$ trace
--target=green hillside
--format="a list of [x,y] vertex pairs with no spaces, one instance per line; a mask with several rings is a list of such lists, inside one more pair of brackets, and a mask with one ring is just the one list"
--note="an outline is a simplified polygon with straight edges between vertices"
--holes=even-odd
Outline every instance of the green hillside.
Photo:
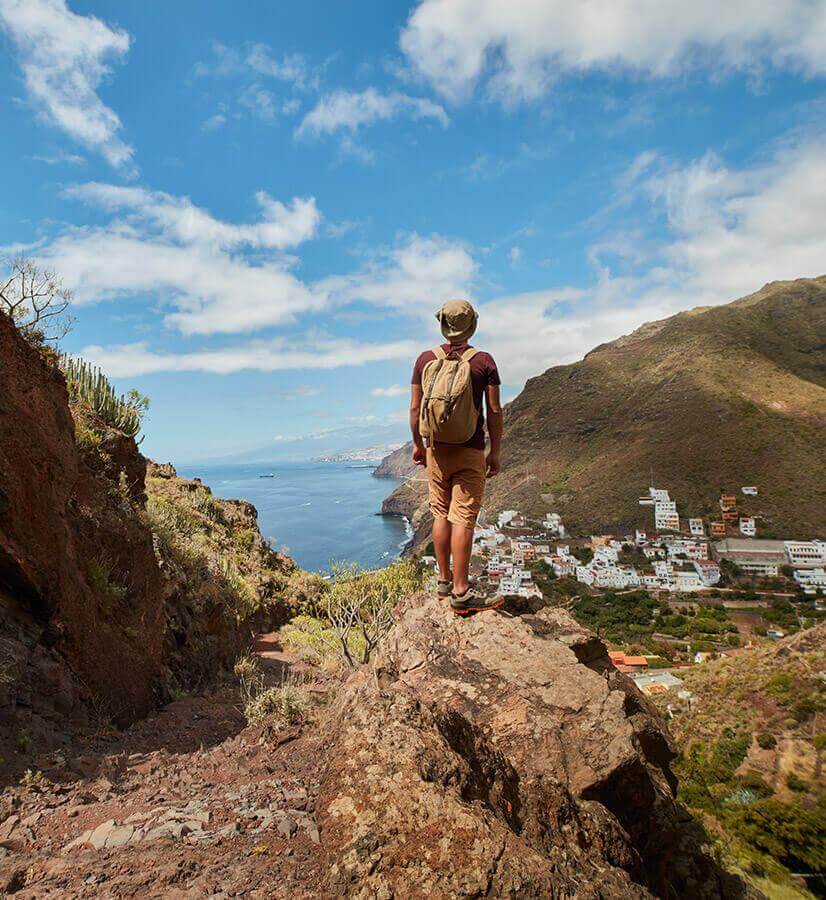
[[826,276],[769,284],[757,293],[723,306],[696,309],[643,326],[630,335],[596,348],[577,363],[552,368],[529,381],[521,394],[506,407],[503,475],[490,484],[489,507],[501,508],[513,505],[538,514],[554,508],[574,530],[614,529],[650,524],[651,510],[636,503],[653,473],[656,484],[669,489],[682,515],[713,515],[721,487],[734,492],[747,483],[759,486],[759,496],[746,503],[746,512],[764,517],[761,532],[809,537],[826,531]]

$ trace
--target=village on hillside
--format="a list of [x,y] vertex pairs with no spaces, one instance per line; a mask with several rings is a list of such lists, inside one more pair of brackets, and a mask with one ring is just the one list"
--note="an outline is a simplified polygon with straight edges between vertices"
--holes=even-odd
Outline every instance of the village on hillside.
[[[632,648],[610,650],[611,661],[634,680],[644,693],[653,694],[681,688],[675,669],[750,650],[758,638],[778,639],[826,615],[826,540],[771,540],[758,536],[758,517],[740,510],[736,494],[723,493],[719,500],[720,516],[711,522],[701,517],[681,517],[668,490],[651,486],[638,502],[652,511],[652,528],[625,535],[569,536],[559,513],[548,512],[542,520],[532,519],[515,510],[500,511],[495,522],[476,525],[471,574],[482,586],[520,604],[562,602],[573,614],[611,643]],[[757,486],[742,486],[743,504],[758,496]],[[422,562],[435,567],[433,555],[426,555]],[[640,652],[643,645],[657,652]]]

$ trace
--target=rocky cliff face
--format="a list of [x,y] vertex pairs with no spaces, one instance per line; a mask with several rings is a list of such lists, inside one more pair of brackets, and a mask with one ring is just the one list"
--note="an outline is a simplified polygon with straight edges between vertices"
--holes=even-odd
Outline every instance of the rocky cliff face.
[[373,673],[362,671],[350,680],[339,699],[318,802],[331,893],[359,897],[729,897],[742,896],[740,883],[721,873],[701,851],[689,817],[674,801],[675,780],[669,767],[675,752],[662,720],[636,688],[610,664],[604,645],[559,609],[518,617],[492,613],[458,621],[437,599],[419,595],[396,608],[397,621]]
[[414,473],[417,467],[412,460],[412,442],[409,441],[401,447],[384,457],[372,473],[374,477],[381,477],[405,479]]
[[[55,366],[18,334],[7,317],[0,315],[0,744],[22,740],[41,745],[59,743],[72,728],[96,714],[123,724],[143,715],[173,688],[184,687],[215,672],[230,651],[250,636],[254,615],[276,603],[275,590],[260,595],[258,583],[247,584],[251,610],[235,610],[225,602],[245,572],[235,559],[224,572],[218,562],[190,553],[187,574],[202,568],[202,578],[185,577],[167,561],[159,547],[158,522],[146,511],[146,462],[131,439],[102,425],[86,410],[71,412],[65,381]],[[288,571],[292,563],[275,556],[264,558],[252,508],[210,523],[209,532],[241,522],[250,533],[246,553],[279,574]],[[177,521],[194,537],[201,523],[194,513]],[[189,666],[195,655],[186,653],[193,643],[197,648],[198,666]],[[198,640],[204,632],[212,635],[212,641]]]

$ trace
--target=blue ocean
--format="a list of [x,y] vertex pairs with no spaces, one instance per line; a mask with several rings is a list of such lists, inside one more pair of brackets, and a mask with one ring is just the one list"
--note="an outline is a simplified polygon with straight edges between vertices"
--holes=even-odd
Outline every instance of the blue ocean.
[[398,483],[392,479],[372,477],[372,468],[355,463],[297,462],[295,463],[179,466],[179,474],[188,478],[199,477],[218,497],[246,499],[258,509],[260,531],[274,548],[285,551],[303,568],[313,571],[328,571],[335,561],[354,562],[365,569],[386,565],[396,559],[410,538],[409,528],[403,519],[378,515],[383,500]]

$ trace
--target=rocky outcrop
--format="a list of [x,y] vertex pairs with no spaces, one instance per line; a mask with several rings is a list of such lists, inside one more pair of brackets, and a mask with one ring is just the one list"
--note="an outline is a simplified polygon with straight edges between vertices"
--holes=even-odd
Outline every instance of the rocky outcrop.
[[255,509],[246,503],[214,500],[204,485],[188,483],[155,466],[150,482],[166,484],[147,505],[147,461],[138,451],[134,440],[98,421],[86,406],[71,407],[65,381],[51,357],[25,341],[5,315],[0,314],[0,756],[12,755],[15,747],[60,745],[76,725],[102,717],[122,725],[145,715],[155,703],[214,676],[250,639],[254,631],[285,620],[277,591],[293,564],[267,548],[258,530]]
[[428,492],[426,471],[422,468],[418,473],[397,487],[382,503],[381,515],[402,516],[409,521],[413,531],[413,539],[404,551],[405,555],[421,551],[429,539],[432,527],[432,519],[428,504]]
[[669,767],[675,751],[659,715],[627,678],[613,669],[603,644],[559,609],[521,617],[493,613],[458,620],[433,597],[418,596],[404,602],[374,672],[362,671],[352,678],[339,698],[326,773],[322,781],[318,808],[331,893],[358,897],[701,897],[742,896],[740,887],[701,853],[688,817],[674,801],[675,780]]
[[412,459],[413,442],[409,441],[401,447],[398,448],[383,458],[372,473],[374,477],[405,479],[414,473],[417,468]]
[[[26,703],[50,717],[53,710],[74,712],[79,694],[109,710],[115,720],[126,721],[146,713],[154,701],[154,683],[160,670],[163,640],[162,610],[158,601],[161,582],[149,531],[132,506],[132,497],[142,494],[141,463],[134,441],[119,435],[103,435],[96,450],[97,465],[88,464],[77,444],[63,376],[16,332],[9,319],[0,315],[0,623],[16,685],[20,685],[45,653],[52,676],[47,683],[29,682]],[[125,492],[106,472],[119,461],[127,475]],[[19,711],[22,696],[6,683],[7,701]],[[56,695],[65,699],[55,708]],[[10,714],[5,705],[1,719]]]

